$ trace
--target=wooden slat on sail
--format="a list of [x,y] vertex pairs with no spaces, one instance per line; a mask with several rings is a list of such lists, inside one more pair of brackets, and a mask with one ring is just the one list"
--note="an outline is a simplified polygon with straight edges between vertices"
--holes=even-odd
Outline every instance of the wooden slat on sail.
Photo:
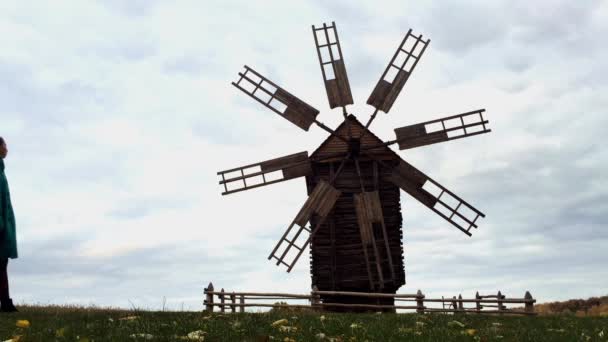
[[[307,151],[297,153],[257,163],[218,172],[222,179],[219,183],[224,185],[224,192],[221,194],[224,195],[272,184],[303,176],[309,176],[312,172],[311,166]],[[281,177],[269,180],[267,175],[276,171],[281,171]],[[229,189],[228,185],[240,187]],[[252,178],[257,178],[258,182],[254,183]],[[237,176],[229,177],[231,174]],[[249,179],[250,183],[246,183]]]
[[[366,103],[373,106],[377,109],[387,113],[390,109],[406,83],[423,54],[430,40],[422,41],[422,35],[416,36],[412,35],[410,29],[399,46],[393,57],[387,66],[380,79]],[[406,47],[406,42],[414,41],[411,47]],[[399,66],[398,61],[403,61]]]
[[[405,161],[401,160],[399,165],[393,169],[392,173],[387,179],[395,184],[456,227],[467,235],[471,236],[470,229],[478,227],[475,222],[480,216],[485,218],[484,214],[438,183]],[[426,184],[430,184],[440,191],[439,195],[431,193],[425,189]]]
[[277,85],[251,68],[245,65],[245,73],[239,73],[239,81],[231,83],[236,87],[262,104],[273,111],[304,130],[307,131],[315,121],[319,111]]
[[[395,129],[396,139],[401,150],[462,138],[485,133],[492,132],[486,126],[489,122],[483,119],[482,113],[486,110],[481,108],[480,110],[472,111],[443,118],[403,127]],[[436,128],[432,129],[433,125]]]
[[[273,258],[277,260],[277,265],[282,264],[288,267],[287,271],[289,273],[307,246],[319,227],[321,226],[334,206],[341,193],[341,192],[322,179],[317,185],[306,201],[269,256],[268,259]],[[297,239],[304,230],[308,231],[311,234],[301,246],[296,245]],[[314,215],[319,215],[319,222],[311,229],[307,228],[306,225]],[[290,261],[284,261],[285,258],[292,247],[298,250],[297,255]],[[295,225],[299,228],[292,239],[288,237]],[[282,253],[279,249],[286,244]]]
[[[332,21],[332,25],[328,26],[324,23],[322,28],[318,28],[312,27],[315,43],[330,107],[330,108],[341,107],[354,103],[346,71],[343,57],[335,23]],[[321,36],[319,40],[317,33]]]

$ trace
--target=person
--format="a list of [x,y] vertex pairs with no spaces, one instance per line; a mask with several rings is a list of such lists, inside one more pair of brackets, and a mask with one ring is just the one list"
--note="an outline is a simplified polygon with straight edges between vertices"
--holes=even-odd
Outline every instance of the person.
[[8,153],[6,141],[0,136],[0,311],[5,312],[14,312],[18,311],[9,295],[8,277],[7,268],[9,258],[17,258],[16,229],[16,223],[10,197],[8,183],[4,171],[5,168],[4,161]]

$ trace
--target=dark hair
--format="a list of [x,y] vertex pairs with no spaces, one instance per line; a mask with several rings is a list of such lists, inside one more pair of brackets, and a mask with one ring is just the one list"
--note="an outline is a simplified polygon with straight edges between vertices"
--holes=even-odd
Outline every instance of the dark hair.
[[4,141],[3,137],[0,136],[0,145],[4,145],[5,143],[5,139]]

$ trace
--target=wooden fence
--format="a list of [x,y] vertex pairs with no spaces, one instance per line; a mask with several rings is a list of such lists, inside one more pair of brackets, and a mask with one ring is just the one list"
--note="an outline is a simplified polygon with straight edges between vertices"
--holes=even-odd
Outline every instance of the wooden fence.
[[[215,307],[219,307],[220,312],[238,312],[244,312],[246,307],[295,308],[303,308],[322,311],[325,307],[338,307],[361,308],[373,310],[379,310],[384,309],[395,310],[399,309],[414,310],[418,313],[471,313],[535,315],[533,306],[536,301],[527,290],[523,298],[508,298],[499,291],[496,295],[480,295],[476,293],[475,298],[465,299],[461,295],[457,297],[436,299],[428,298],[419,290],[414,294],[397,294],[353,292],[319,291],[315,288],[308,294],[270,293],[244,292],[226,292],[223,288],[219,291],[215,291],[212,282],[204,290],[205,298],[204,303],[206,312],[213,312]],[[332,303],[324,303],[320,300],[322,295],[335,296],[354,296],[372,298],[393,298],[396,305],[354,304]],[[306,301],[302,304],[270,303],[277,300],[297,300]],[[516,304],[516,308],[506,306]],[[255,302],[260,300],[266,301],[265,303]],[[517,308],[523,305],[523,310]]]

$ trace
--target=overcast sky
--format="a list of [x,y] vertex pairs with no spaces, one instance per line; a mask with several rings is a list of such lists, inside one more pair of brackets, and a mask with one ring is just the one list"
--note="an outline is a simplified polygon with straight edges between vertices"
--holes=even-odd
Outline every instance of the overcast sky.
[[432,41],[389,114],[380,113],[371,129],[384,140],[394,139],[394,128],[485,107],[492,133],[406,151],[397,151],[399,155],[486,214],[470,239],[404,192],[402,196],[406,283],[398,292],[410,293],[420,289],[429,297],[497,291],[520,298],[527,289],[541,302],[608,294],[608,159],[606,131],[608,127],[608,1],[512,1],[390,2],[380,5],[361,1],[257,2],[237,1],[75,1],[71,1],[0,1],[0,133],[9,143],[9,155],[5,161],[17,222],[19,258],[9,262],[11,294],[17,303],[89,304],[160,309],[165,296],[168,308],[201,310],[204,288],[211,280],[218,289],[306,293],[310,290],[309,259],[304,256],[290,274],[265,259],[307,198],[303,178],[222,197],[216,172],[301,151],[313,151],[328,134],[314,125],[307,133],[258,104],[229,84],[246,63],[322,112],[317,118],[332,128],[341,122],[341,109],[329,110],[310,26],[336,22],[355,103],[347,109],[365,122],[373,110],[365,102],[408,28]]

